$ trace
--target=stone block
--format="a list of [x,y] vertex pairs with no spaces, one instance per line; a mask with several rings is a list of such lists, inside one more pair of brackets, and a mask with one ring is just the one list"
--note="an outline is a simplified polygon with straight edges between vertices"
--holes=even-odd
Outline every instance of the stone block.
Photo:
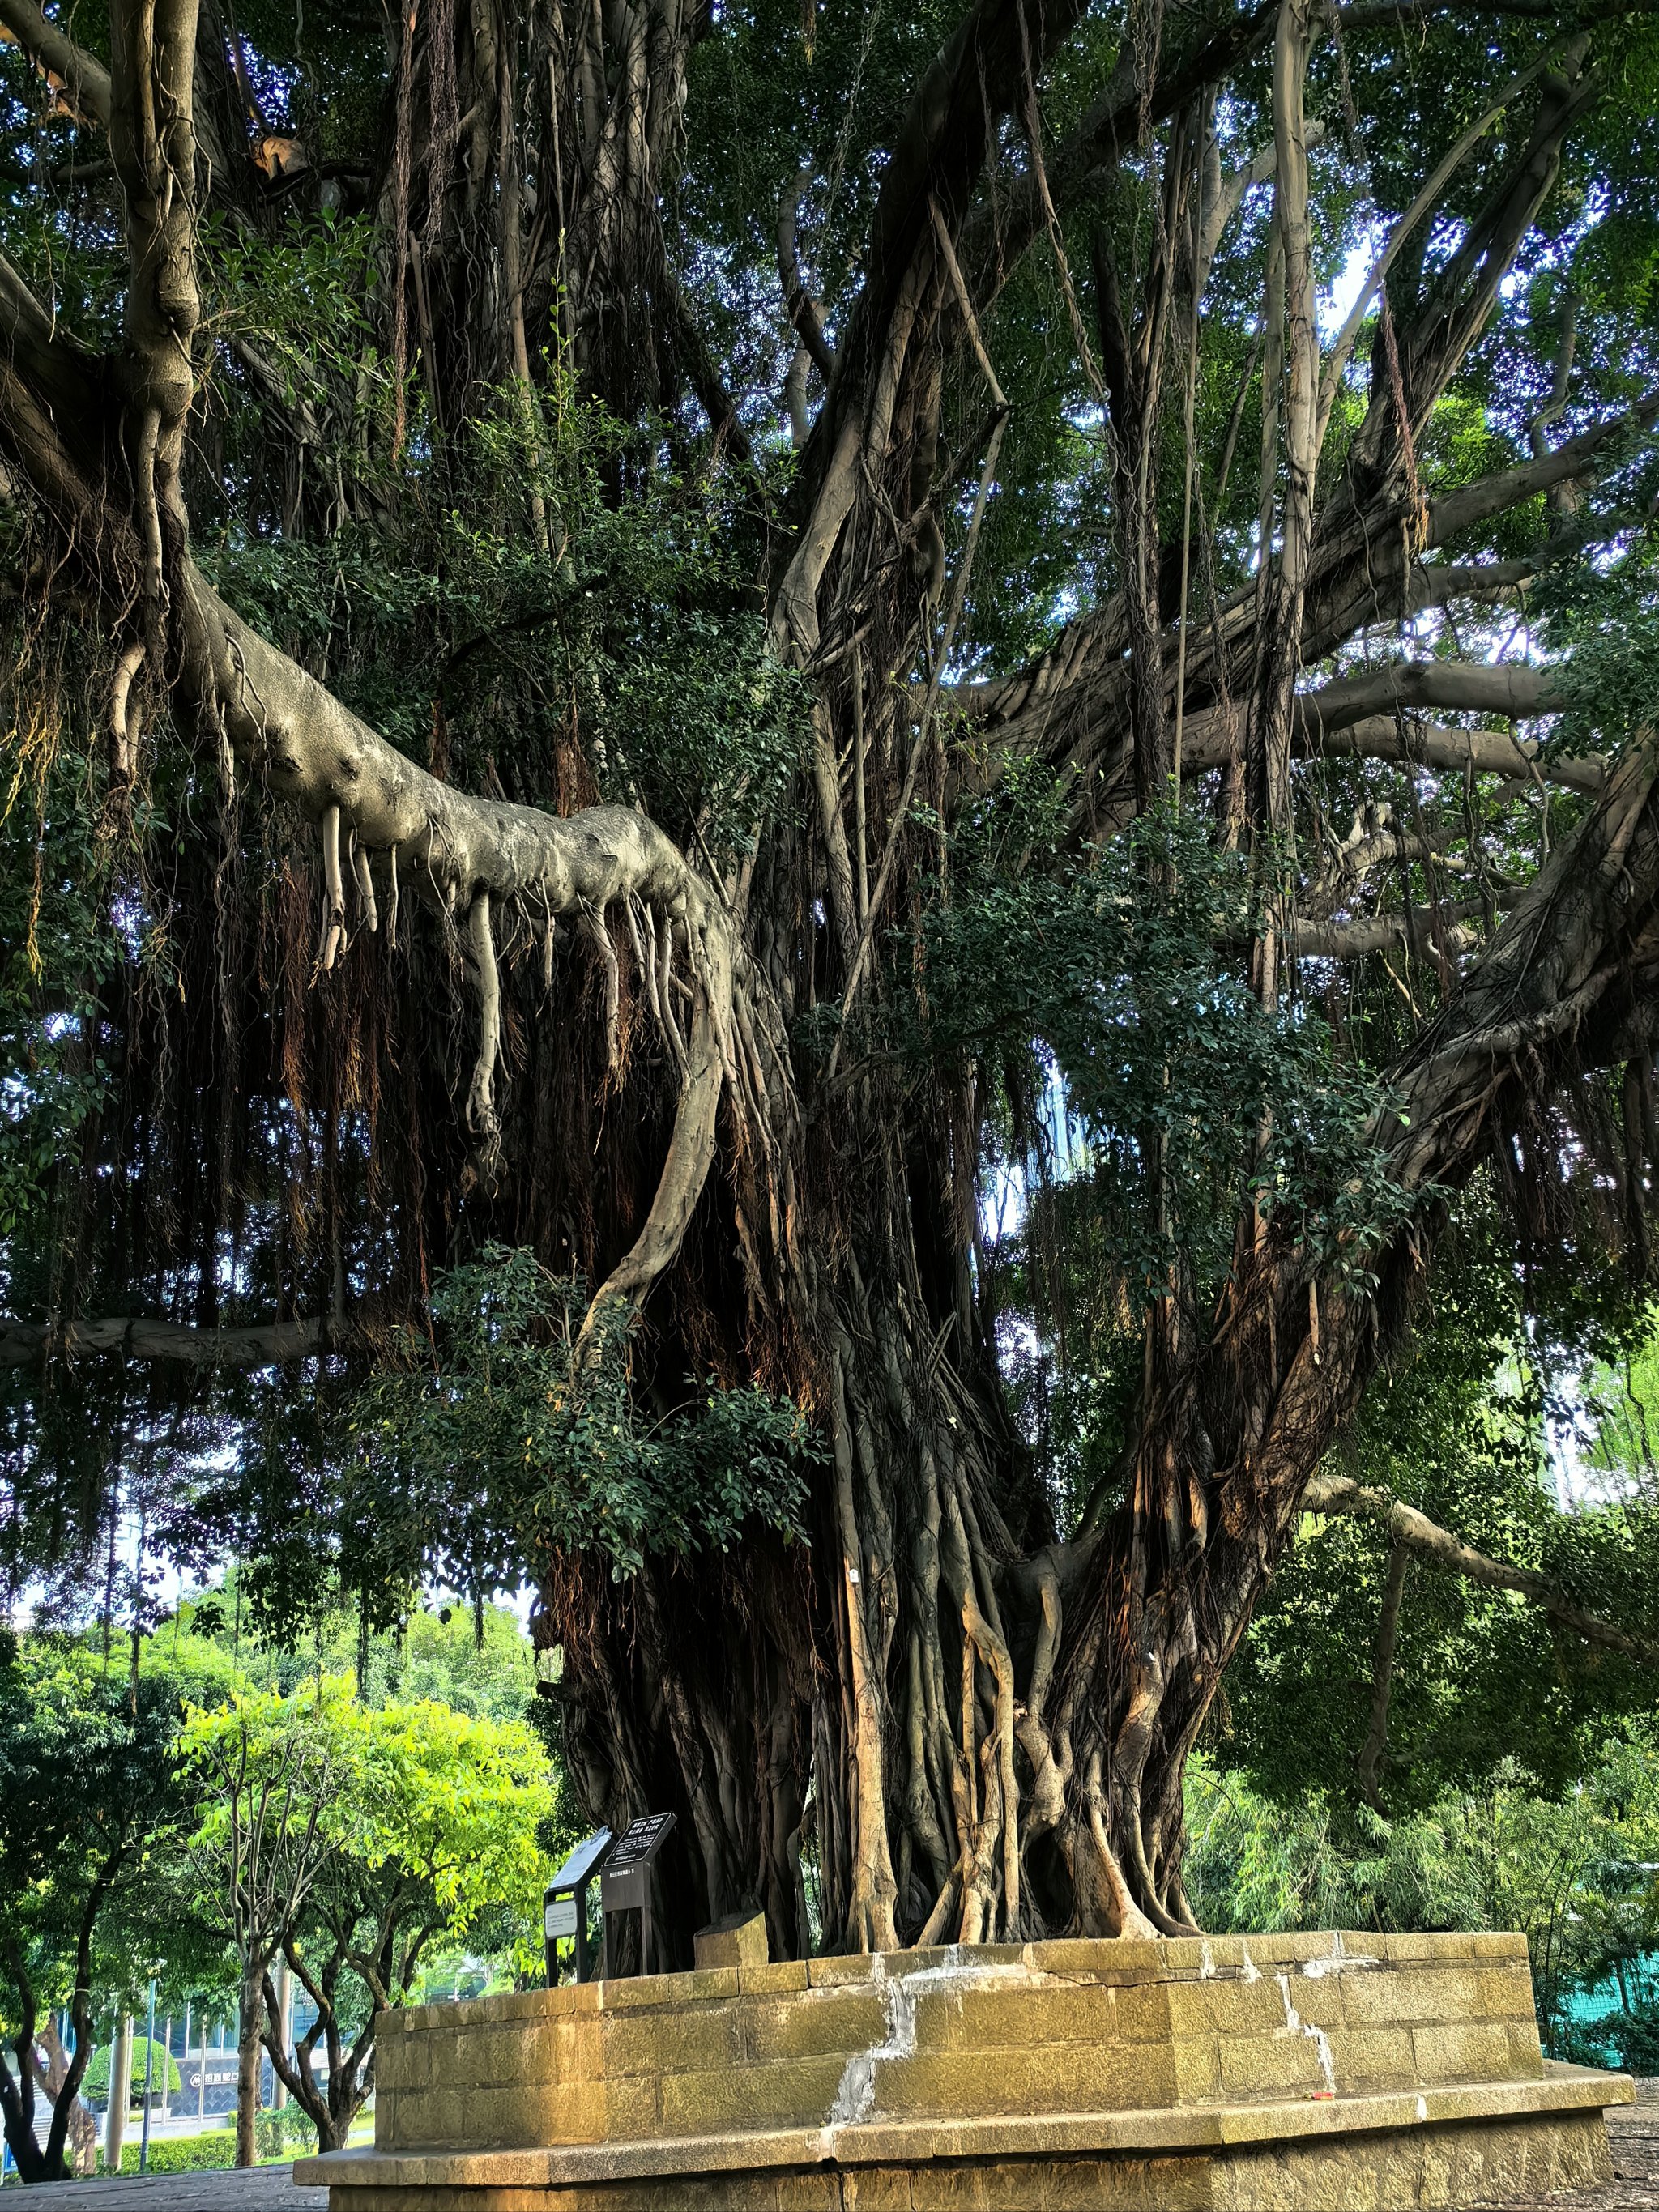
[[1410,2030],[1391,2027],[1356,2029],[1333,2028],[1328,2035],[1339,2092],[1414,2086],[1418,2078]]
[[748,2063],[768,2063],[805,2057],[848,2056],[880,2042],[886,2033],[886,2008],[882,1991],[867,1984],[811,1994],[753,2000],[736,2008],[743,2057]]
[[1212,2105],[1222,2095],[1219,2059],[1219,2038],[1210,2033],[1180,2037],[1173,2042],[1174,2073],[1174,2101],[1180,2106]]
[[1510,2049],[1509,2073],[1511,2079],[1538,2079],[1544,2074],[1544,2061],[1535,2020],[1507,2023],[1506,2031]]
[[769,1963],[768,1930],[763,1911],[732,1914],[693,1935],[695,1964],[698,1969],[756,1967]]
[[1120,2039],[1129,2042],[1164,2040],[1171,2034],[1170,1985],[1158,1981],[1133,1980],[1115,1985],[1113,2012],[1115,2032]]
[[808,1984],[808,1966],[805,1960],[789,1960],[739,1967],[739,1996],[767,1996],[806,1990]]
[[1039,1981],[1000,1984],[990,1982],[929,1990],[917,1999],[915,2011],[919,2047],[945,2049],[1015,2046],[1024,2048],[1052,2042],[1108,2042],[1118,2039],[1115,2002],[1120,1993],[1108,1984]]
[[1480,2021],[1457,2023],[1414,2027],[1411,2033],[1419,2080],[1424,2083],[1487,2081],[1509,2077],[1511,2057],[1506,2027]]
[[1166,2047],[1054,2044],[1033,2049],[925,2051],[913,2057],[878,2062],[873,2098],[877,2112],[891,2117],[953,2119],[965,2113],[1002,2114],[1119,2111],[1171,2105],[1175,2100],[1174,2054]]
[[1299,1965],[1309,1959],[1330,1955],[1334,1939],[1330,1934],[1320,1932],[1279,1932],[1263,1936],[1246,1938],[1250,1956],[1260,1971]]
[[1170,2028],[1176,2035],[1213,2032],[1224,2035],[1270,2033],[1285,2026],[1285,2002],[1278,1978],[1264,1975],[1255,1982],[1216,1979],[1170,1985],[1165,1995]]
[[1414,2026],[1467,2021],[1477,2016],[1480,1976],[1473,1966],[1464,1967],[1422,1966],[1382,1973],[1358,1972],[1344,1981],[1345,2018],[1352,2025],[1396,2024]]
[[607,2079],[638,2075],[696,2071],[738,2063],[744,2055],[739,2033],[738,2007],[730,2003],[616,2014],[605,2019],[602,2046],[604,2072]]
[[611,2099],[608,2086],[601,2080],[552,2085],[525,2092],[516,2104],[526,2143],[550,2146],[603,2142],[609,2133]]
[[1527,1937],[1520,1931],[1479,1931],[1473,1937],[1475,1956],[1484,1959],[1510,1958],[1525,1964],[1529,1956]]
[[873,1961],[869,1954],[853,1954],[848,1956],[813,1959],[807,1962],[808,1986],[812,1989],[838,1988],[848,1984],[870,1981]]
[[1115,1981],[1157,1978],[1163,1973],[1163,1939],[1059,1939],[1036,1942],[1027,1947],[1027,1963],[1037,1971],[1059,1975],[1090,1977]]
[[648,2076],[608,2081],[605,2085],[605,2139],[617,2142],[656,2138],[661,2132],[660,2102],[656,2078]]
[[826,2124],[844,2072],[844,2061],[833,2057],[787,2062],[772,2065],[731,2067],[720,2071],[685,2072],[661,2076],[658,2084],[661,2132],[674,2136],[731,2130],[787,2126],[817,2129]]
[[1327,2087],[1316,2040],[1310,2036],[1283,2029],[1277,2034],[1221,2038],[1218,2045],[1223,2097],[1246,2100],[1285,2096],[1297,2092],[1310,2093]]
[[1478,2016],[1492,2021],[1520,2020],[1531,2021],[1534,2016],[1534,2000],[1530,1974],[1522,1960],[1506,1966],[1485,1968],[1479,1975]]
[[664,2005],[676,2001],[677,1985],[689,1979],[686,1976],[658,1975],[606,1978],[588,1985],[597,1990],[599,2010],[607,2012]]

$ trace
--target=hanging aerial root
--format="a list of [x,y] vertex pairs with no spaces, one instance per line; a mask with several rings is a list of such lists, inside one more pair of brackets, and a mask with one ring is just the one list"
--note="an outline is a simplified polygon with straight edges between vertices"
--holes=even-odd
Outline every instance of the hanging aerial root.
[[368,853],[356,842],[355,834],[352,842],[352,866],[358,891],[363,926],[369,933],[377,933],[379,927],[379,909]]
[[325,896],[324,921],[319,941],[318,960],[320,969],[331,970],[344,945],[346,918],[340,847],[341,809],[337,803],[325,809],[320,823]]
[[491,921],[491,904],[489,891],[480,890],[471,903],[465,922],[467,945],[477,980],[479,1000],[479,1039],[466,1105],[467,1124],[480,1141],[481,1152],[492,1158],[499,1146],[499,1122],[493,1100],[493,1083],[501,1037],[501,992]]
[[749,970],[724,907],[673,841],[637,809],[595,805],[563,818],[528,806],[473,797],[417,767],[240,619],[185,556],[179,573],[185,697],[221,708],[236,757],[277,799],[296,805],[321,826],[327,906],[319,964],[337,962],[347,930],[340,836],[354,836],[353,872],[387,866],[386,939],[393,935],[401,873],[437,911],[462,917],[479,995],[479,1047],[467,1097],[467,1121],[479,1139],[500,1143],[494,1081],[501,1036],[501,994],[491,918],[507,910],[544,921],[543,977],[550,989],[555,918],[568,915],[594,945],[603,966],[608,1064],[614,1077],[620,1065],[620,965],[605,917],[617,907],[669,942],[641,941],[637,955],[647,997],[652,979],[679,1080],[673,1125],[653,1200],[632,1245],[595,1291],[578,1348],[583,1357],[608,1334],[599,1317],[610,1306],[632,1313],[678,1253],[716,1155],[720,1101],[727,1093],[740,1146],[752,1148],[754,1191],[744,1200],[750,1221],[770,1223],[775,1258],[787,1261],[793,1213],[787,1136],[795,1110],[787,1048],[764,978]]
[[137,772],[137,745],[131,720],[131,694],[136,679],[146,659],[146,647],[143,641],[129,644],[118,660],[112,687],[109,718],[112,781],[130,786]]
[[605,1023],[607,1068],[615,1074],[619,1063],[620,970],[617,953],[601,909],[585,900],[579,908],[581,927],[599,953],[605,978]]

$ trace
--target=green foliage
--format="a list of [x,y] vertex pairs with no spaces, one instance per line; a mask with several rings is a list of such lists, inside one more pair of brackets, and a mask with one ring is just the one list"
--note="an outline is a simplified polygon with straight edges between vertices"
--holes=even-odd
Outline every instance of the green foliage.
[[82,773],[52,702],[13,689],[0,725],[0,1066],[7,1072],[0,1088],[0,1237],[9,1239],[29,1231],[56,1162],[107,1094],[110,1070],[96,1038],[94,1012],[98,986],[118,966],[120,954],[100,896],[101,873]]
[[1585,1399],[1595,1424],[1588,1455],[1590,1464],[1624,1490],[1641,1489],[1650,1492],[1659,1474],[1659,1313],[1650,1312],[1648,1327],[1614,1365],[1605,1359],[1594,1364],[1585,1379]]
[[[1010,777],[1003,800],[969,820],[954,839],[951,896],[927,924],[927,1001],[916,1043],[937,1054],[988,1054],[1030,1049],[1052,1056],[1082,1148],[1080,1167],[1119,1238],[1122,1274],[1137,1299],[1156,1295],[1178,1262],[1209,1283],[1228,1262],[1237,1209],[1248,1196],[1266,1213],[1288,1215],[1310,1250],[1346,1273],[1404,1204],[1368,1133],[1379,1100],[1376,1087],[1335,1054],[1327,1024],[1305,1003],[1266,1011],[1225,950],[1247,939],[1253,891],[1243,859],[1217,850],[1201,823],[1163,815],[1139,819],[1112,848],[1074,859],[1062,848],[1064,792],[1030,768]],[[1146,1158],[1156,1149],[1162,1164],[1161,1197],[1148,1182]]]
[[346,1420],[354,1455],[346,1469],[339,1571],[346,1588],[387,1589],[430,1575],[459,1589],[494,1586],[556,1553],[596,1553],[619,1578],[636,1571],[646,1554],[729,1548],[749,1520],[798,1537],[809,1468],[821,1450],[800,1409],[755,1388],[724,1389],[708,1377],[687,1404],[653,1421],[629,1392],[625,1341],[615,1334],[579,1363],[573,1340],[586,1301],[579,1281],[550,1276],[528,1253],[491,1248],[478,1262],[452,1269],[434,1290],[435,1372],[384,1371],[364,1385]]
[[[1200,1923],[1216,1929],[1365,1928],[1384,1932],[1442,1929],[1516,1928],[1528,1936],[1542,2034],[1561,2056],[1586,2046],[1568,2024],[1564,2002],[1571,1991],[1594,1984],[1659,1944],[1659,1891],[1650,1870],[1659,1850],[1659,1751],[1649,1721],[1596,1745],[1582,1778],[1558,1796],[1542,1796],[1512,1763],[1499,1763],[1481,1790],[1445,1794],[1424,1811],[1391,1820],[1362,1809],[1357,1820],[1317,1791],[1288,1802],[1261,1797],[1239,1772],[1220,1773],[1206,1757],[1194,1760],[1187,1783],[1190,1843],[1182,1875]],[[1637,2015],[1632,2045],[1644,2030]]]
[[1026,1327],[1006,1360],[1023,1424],[1038,1449],[1064,1522],[1115,1464],[1123,1406],[1140,1372],[1139,1333],[1147,1307],[1172,1290],[1206,1310],[1231,1265],[1239,1210],[1251,1203],[1364,1294],[1373,1242],[1408,1209],[1372,1133],[1384,1096],[1338,1044],[1321,1009],[1304,997],[1265,1010],[1240,959],[1259,892],[1245,857],[1218,850],[1201,819],[1160,814],[1139,821],[1111,844],[1079,853],[1069,843],[1067,789],[1028,762],[1006,766],[994,799],[965,815],[951,844],[947,886],[925,920],[920,990],[896,974],[887,1016],[872,1027],[871,1042],[930,1065],[978,1062],[991,1078],[994,1170],[1014,1192],[1014,1221],[996,1243],[1000,1299]]
[[[1614,752],[1635,738],[1659,732],[1659,610],[1655,602],[1656,561],[1659,559],[1659,540],[1650,522],[1607,565],[1565,569],[1546,580],[1539,597],[1548,643],[1566,662],[1559,678],[1563,708],[1545,749],[1551,753]],[[1651,508],[1659,484],[1659,465],[1649,455],[1628,472],[1630,496]]]
[[256,2155],[260,2162],[285,2160],[312,2146],[313,2124],[302,2107],[291,2104],[280,2109],[259,2110],[254,2115]]
[[[147,2059],[150,2067],[151,2094],[158,2097],[164,2089],[170,2094],[179,2092],[181,2085],[178,2065],[160,2040],[152,2041],[141,2033],[133,2038],[129,2101],[137,2107],[143,2099]],[[94,2054],[82,2081],[82,2095],[88,2100],[107,2100],[110,2091],[112,2046],[104,2043]]]
[[[220,2129],[184,2137],[156,2137],[149,2145],[146,2172],[157,2174],[191,2172],[232,2168],[235,2162],[234,2136]],[[121,2174],[137,2174],[143,2144],[128,2139],[122,2144]],[[267,2117],[263,2112],[256,2116],[256,2131],[259,2120]]]
[[1182,1878],[1199,1924],[1222,1933],[1357,1927],[1393,1930],[1485,1926],[1487,1906],[1475,1863],[1466,1849],[1455,1808],[1440,1806],[1394,1822],[1361,1808],[1350,1817],[1318,1793],[1286,1803],[1260,1796],[1240,1771],[1220,1771],[1202,1754],[1188,1764],[1188,1806],[1190,1837]]
[[371,2008],[405,2002],[428,1942],[461,1943],[487,1917],[495,1947],[538,1958],[540,1894],[549,1871],[538,1838],[557,1804],[545,1749],[525,1723],[469,1717],[433,1702],[366,1705],[355,1698],[349,1678],[320,1676],[293,1690],[240,1692],[214,1709],[191,1708],[179,1742],[180,1761],[199,1794],[200,1815],[189,1847],[201,1913],[228,1941],[250,1951],[264,1929],[281,1927],[283,1898],[298,1900],[289,1929],[313,1966],[350,1964],[356,1981],[338,2008],[343,2022],[362,2022]]
[[[217,586],[290,650],[325,664],[339,695],[397,744],[424,758],[436,699],[451,724],[452,770],[493,763],[526,798],[543,799],[573,714],[580,719],[602,797],[645,806],[659,822],[690,837],[694,817],[712,849],[739,848],[799,760],[811,693],[799,675],[771,657],[753,574],[752,499],[767,505],[766,486],[729,470],[713,478],[663,466],[650,426],[641,434],[580,396],[562,358],[549,354],[536,389],[507,386],[458,441],[432,434],[431,471],[442,495],[410,502],[398,536],[347,522],[324,542],[257,535],[229,521],[220,543],[198,553]],[[295,343],[307,343],[304,316],[327,312],[336,261],[325,252],[319,269],[289,272],[307,301]],[[541,544],[522,532],[526,497],[537,500],[547,536]],[[618,503],[608,487],[620,469],[636,472],[636,495]],[[262,313],[283,300],[254,291]]]
[[77,1948],[84,1929],[89,1935],[99,1981],[133,1996],[146,1970],[123,1940],[135,1913],[156,1924],[165,1919],[155,1879],[169,1860],[186,1808],[170,1756],[179,1723],[178,1693],[167,1682],[100,1673],[89,1651],[52,1639],[31,1637],[0,1645],[0,2015],[16,2027],[25,1975],[40,2011],[66,2004],[74,1985]]

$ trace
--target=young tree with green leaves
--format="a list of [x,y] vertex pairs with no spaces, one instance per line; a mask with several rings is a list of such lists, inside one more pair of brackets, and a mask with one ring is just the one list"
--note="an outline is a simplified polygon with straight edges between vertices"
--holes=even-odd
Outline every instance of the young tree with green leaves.
[[200,1817],[187,1846],[202,1922],[234,1953],[239,1972],[237,2165],[256,2162],[254,2118],[259,2102],[267,1979],[273,1959],[299,1921],[316,1885],[343,1844],[354,1816],[348,1795],[355,1738],[361,1724],[347,1686],[319,1677],[292,1692],[237,1692],[222,1707],[189,1709],[178,1745],[179,1769]]
[[[1514,1589],[1576,1638],[1645,1644],[1651,1621],[1607,1618],[1595,1585],[1486,1552],[1383,1490],[1322,1468],[1436,1269],[1457,1194],[1492,1191],[1516,1248],[1565,1253],[1614,1301],[1649,1268],[1659,892],[1653,508],[1656,27],[1637,5],[1206,0],[1188,11],[945,0],[898,11],[411,5],[398,30],[167,0],[75,26],[7,0],[0,433],[15,622],[16,869],[36,947],[5,988],[23,1162],[5,1275],[15,1572],[63,1562],[94,1590],[123,1484],[152,1544],[188,1554],[210,1527],[280,1565],[290,1611],[349,1563],[367,1617],[424,1574],[538,1591],[572,1776],[593,1821],[675,1807],[697,1917],[762,1900],[780,1953],[809,1944],[802,1854],[816,1853],[832,1946],[1186,1927],[1184,1766],[1310,1497]],[[401,1449],[339,1442],[387,1344],[425,1381],[420,1512],[385,1560],[351,1500]],[[584,1290],[574,1318],[445,1314],[432,1289],[494,1249]],[[826,1439],[798,1504],[776,1510],[786,1400]],[[763,1433],[732,1495],[712,1480],[748,1417]],[[75,1141],[41,1165],[60,1096]]]
[[[0,2002],[9,2052],[0,2052],[0,2114],[12,2155],[25,2183],[65,2178],[72,2116],[98,2050],[96,1974],[100,1936],[180,1840],[186,1812],[172,1757],[180,1716],[178,1696],[169,1683],[101,1672],[85,1649],[0,1632]],[[46,2045],[53,2011],[68,2010],[75,2045],[67,2058]],[[36,2141],[35,2115],[43,2096],[52,2106],[44,2146]]]
[[485,1915],[514,1909],[537,1939],[547,1863],[538,1838],[556,1808],[544,1748],[525,1724],[473,1718],[426,1701],[360,1709],[351,1727],[349,1763],[334,1784],[337,1847],[321,1868],[281,1946],[292,1973],[315,2005],[317,2016],[289,2054],[274,2031],[280,2012],[269,1969],[264,1976],[264,2044],[278,2077],[316,2126],[320,2151],[344,2148],[350,2125],[372,2088],[377,2034],[386,2009],[409,2002],[424,1956],[434,1943],[462,1942]]

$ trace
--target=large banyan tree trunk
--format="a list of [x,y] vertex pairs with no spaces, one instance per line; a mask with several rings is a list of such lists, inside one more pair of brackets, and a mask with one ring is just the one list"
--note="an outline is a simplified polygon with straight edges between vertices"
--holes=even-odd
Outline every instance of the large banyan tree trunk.
[[[782,246],[791,319],[827,381],[769,590],[773,645],[812,686],[811,754],[799,793],[726,880],[636,811],[596,805],[562,817],[465,793],[418,769],[242,622],[191,563],[180,475],[195,321],[191,0],[117,9],[108,115],[134,272],[120,364],[76,356],[9,271],[0,272],[0,423],[12,461],[124,628],[125,681],[164,685],[183,727],[317,826],[325,904],[323,988],[343,937],[420,907],[465,954],[475,1036],[462,1115],[485,1187],[530,1131],[502,1041],[557,1020],[592,1033],[611,1118],[634,1115],[633,1183],[604,1218],[590,1337],[611,1306],[644,1320],[640,1359],[710,1358],[809,1401],[829,1437],[805,1548],[761,1537],[719,1559],[651,1563],[625,1583],[580,1558],[541,1559],[540,1638],[562,1646],[565,1757],[595,1822],[674,1808],[686,1839],[673,1926],[762,1903],[776,1951],[1188,1927],[1182,1878],[1184,1762],[1325,1451],[1431,1252],[1443,1194],[1550,1085],[1653,1048],[1659,930],[1659,782],[1650,751],[1633,753],[1396,1070],[1399,1113],[1374,1133],[1417,1210],[1367,1258],[1377,1289],[1363,1296],[1279,1218],[1241,1218],[1231,1276],[1213,1312],[1182,1291],[1149,1303],[1145,1392],[1125,1462],[1066,1531],[1008,1410],[977,1242],[983,1098],[971,1063],[916,1086],[852,1042],[886,930],[947,865],[936,828],[1020,750],[1069,775],[1079,840],[1108,838],[1182,779],[1217,778],[1224,834],[1268,844],[1290,819],[1290,768],[1316,725],[1399,745],[1389,701],[1337,683],[1308,706],[1297,672],[1381,610],[1406,611],[1425,550],[1591,462],[1595,441],[1426,510],[1412,455],[1431,405],[1483,322],[1592,88],[1577,50],[1547,79],[1488,206],[1427,293],[1385,313],[1390,360],[1340,483],[1316,510],[1314,478],[1333,376],[1314,344],[1303,88],[1313,27],[1299,0],[1128,46],[1068,141],[1044,150],[1037,86],[1083,8],[975,0],[921,81],[885,168],[858,296],[833,350]],[[455,420],[489,380],[538,374],[527,339],[556,289],[583,380],[624,415],[690,386],[728,441],[742,437],[664,252],[659,202],[702,11],[643,5],[507,13],[441,4],[407,13],[386,205],[394,347],[425,352],[433,405]],[[1191,316],[1237,191],[1218,176],[1214,94],[1239,60],[1272,51],[1275,204],[1267,317],[1286,467],[1264,470],[1263,574],[1176,647],[1150,465],[1172,327]],[[1018,677],[943,702],[1008,411],[985,331],[1008,275],[1039,241],[1058,256],[1066,322],[1115,439],[1115,526],[1124,587]],[[1080,283],[1064,259],[1059,214],[1133,147],[1158,169],[1158,250],[1126,273],[1103,234]],[[1273,1005],[1296,946],[1286,902],[1269,883],[1250,959],[1253,988]],[[1536,705],[1524,672],[1453,670],[1446,705]],[[586,1011],[549,1008],[561,927],[582,945]],[[845,1024],[826,1059],[791,1047],[797,1017],[833,1005]],[[497,959],[509,924],[542,933],[538,988]],[[1017,139],[1022,158],[987,192],[989,152]],[[959,451],[943,458],[947,386]]]
[[[793,1167],[803,1305],[793,1382],[817,1397],[834,1441],[808,1563],[750,1549],[738,1577],[658,1570],[603,1595],[568,1569],[549,1591],[543,1634],[565,1642],[571,1747],[595,1820],[670,1801],[689,1810],[702,1863],[698,1910],[763,1901],[778,1944],[805,1948],[800,1838],[817,1841],[823,1941],[861,1946],[1191,1928],[1182,1885],[1184,1765],[1225,1668],[1294,1528],[1300,1498],[1433,1249],[1432,1206],[1376,1255],[1377,1293],[1352,1296],[1280,1226],[1242,1221],[1234,1278],[1213,1315],[1153,1305],[1139,1436],[1117,1483],[1066,1539],[1012,1420],[974,1266],[981,1130],[972,1073],[923,1091],[832,1057],[805,1079]],[[908,819],[918,799],[948,813],[963,773],[939,731],[936,678],[898,706],[878,671],[947,663],[1007,410],[978,328],[1002,273],[970,213],[983,150],[1011,110],[1038,134],[1030,85],[1071,18],[988,4],[973,9],[917,94],[882,198],[866,274],[805,456],[798,536],[772,594],[777,646],[817,676],[811,792],[817,836],[768,840],[743,919],[785,1025],[812,999],[852,1010],[869,975],[873,932],[939,863],[935,841]],[[1590,94],[1579,69],[1553,82],[1534,127],[1455,267],[1399,342],[1401,386],[1382,386],[1332,513],[1314,527],[1316,392],[1302,100],[1310,25],[1291,7],[1279,13],[1275,69],[1289,468],[1280,563],[1193,649],[1184,676],[1188,771],[1236,758],[1256,824],[1287,820],[1297,667],[1343,635],[1370,593],[1399,594],[1404,532],[1421,528],[1411,447],[1553,178],[1562,138]],[[1512,916],[1465,992],[1395,1074],[1409,1114],[1388,1139],[1404,1187],[1454,1188],[1553,1071],[1531,1044],[1549,1036],[1602,1062],[1641,1048],[1654,927],[1652,857],[1629,905],[1595,856],[1654,833],[1653,763],[1632,760],[1577,848]],[[1079,805],[1097,829],[1153,801],[1172,774],[1173,670],[1158,607],[1156,492],[1138,460],[1156,422],[1161,323],[1195,272],[1173,244],[1124,302],[1104,246],[1096,258],[1103,394],[1119,432],[1123,601],[1056,647],[1076,702],[1044,709],[1042,744],[1080,771]],[[1132,55],[1089,118],[1097,149],[1168,118],[1164,235],[1207,234],[1204,86],[1225,70],[1236,29],[1146,82]],[[977,496],[955,575],[939,588],[941,364],[967,353],[983,375]],[[1043,217],[1035,179],[1004,207],[995,254],[1012,258]],[[1265,993],[1286,957],[1271,902],[1255,972]],[[992,710],[1013,725],[1050,672],[1040,669]],[[1562,1014],[1563,1000],[1588,991],[1599,1005],[1597,1040]],[[1540,915],[1559,929],[1538,957]]]

